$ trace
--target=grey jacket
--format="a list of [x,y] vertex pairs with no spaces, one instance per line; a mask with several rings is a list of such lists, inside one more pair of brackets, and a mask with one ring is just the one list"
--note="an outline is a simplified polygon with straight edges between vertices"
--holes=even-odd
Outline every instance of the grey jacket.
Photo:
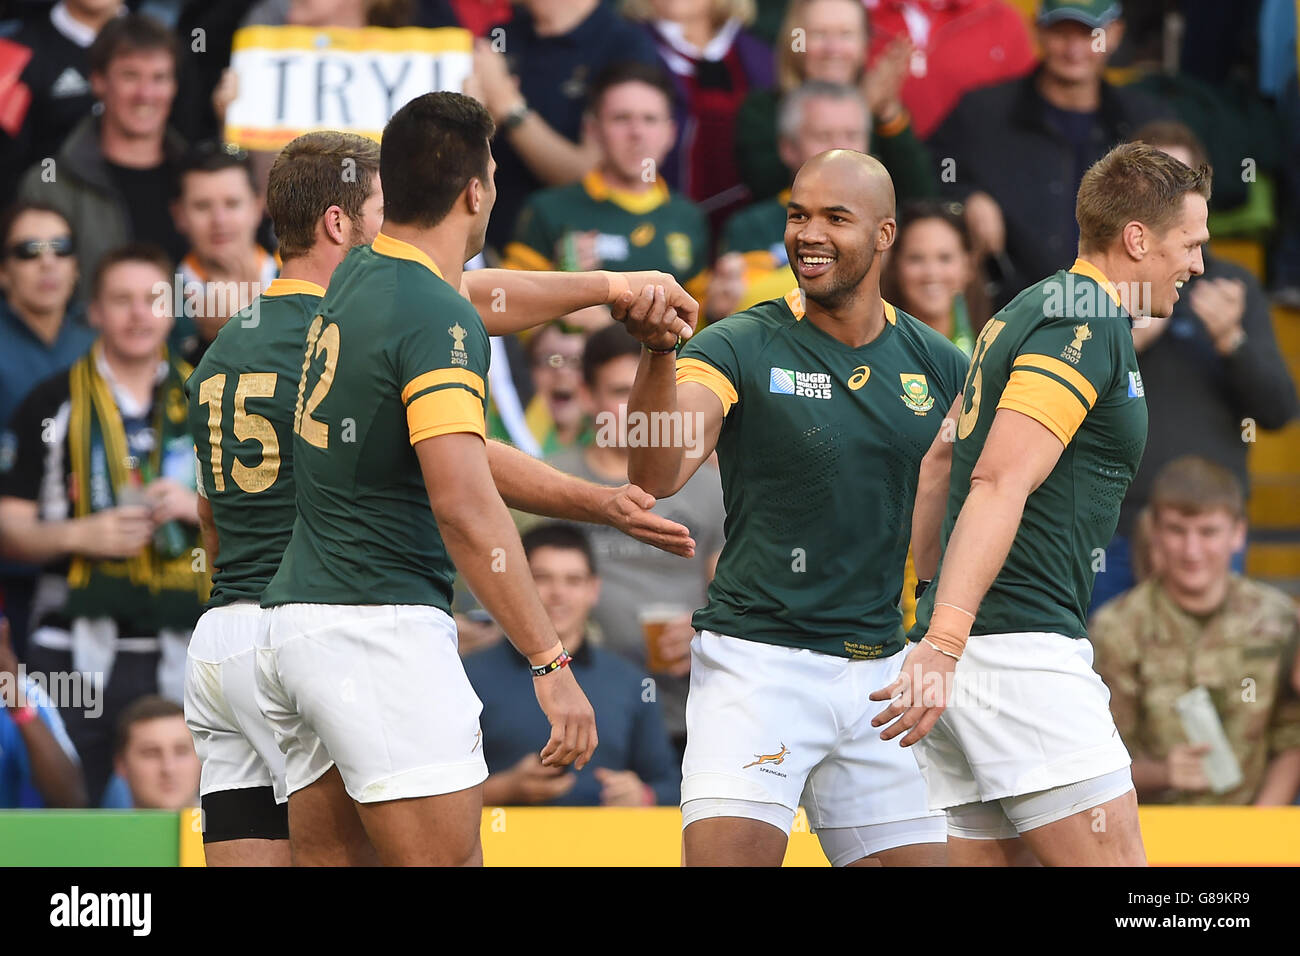
[[[18,194],[21,199],[48,203],[58,209],[69,219],[74,231],[78,266],[81,278],[74,301],[84,303],[89,296],[90,278],[100,258],[108,251],[132,239],[129,212],[105,162],[99,139],[99,117],[87,116],[74,128],[55,155],[52,168],[39,163],[28,170],[20,180]],[[168,129],[164,145],[165,156],[172,162],[179,161],[185,149],[184,141],[175,131]]]

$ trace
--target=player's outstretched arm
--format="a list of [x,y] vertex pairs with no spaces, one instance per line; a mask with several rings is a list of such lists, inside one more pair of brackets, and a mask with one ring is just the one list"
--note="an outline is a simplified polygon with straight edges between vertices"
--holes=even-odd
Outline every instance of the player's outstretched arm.
[[638,295],[647,286],[662,286],[670,306],[676,309],[680,324],[674,329],[686,339],[697,324],[699,305],[670,274],[651,271],[622,273],[599,271],[569,273],[504,269],[484,269],[464,273],[461,289],[478,312],[490,336],[522,331],[583,308],[600,305],[614,306],[625,291]]
[[980,456],[973,470],[968,494],[949,539],[929,627],[922,641],[909,653],[896,682],[869,695],[872,700],[892,700],[891,705],[871,720],[874,727],[889,724],[880,736],[887,741],[905,732],[901,746],[912,746],[930,731],[946,707],[943,691],[961,653],[980,604],[1011,550],[1028,496],[1049,476],[1065,447],[1047,427],[1017,411],[1002,407],[997,411]]
[[[676,353],[672,349],[678,340],[674,312],[660,288],[652,291],[648,287],[634,298],[626,293],[615,307],[615,316],[625,322],[628,331],[645,345],[628,403],[629,422],[635,414],[646,420],[668,422],[680,421],[681,428],[669,428],[669,433],[682,436],[683,443],[652,442],[647,446],[637,446],[629,448],[629,477],[632,482],[659,498],[670,496],[679,490],[715,449],[724,416],[721,400],[706,387],[697,383],[685,383],[679,388],[676,381]],[[697,440],[687,449],[684,439],[689,433]],[[692,424],[691,430],[686,427],[688,416]]]
[[497,490],[508,507],[547,517],[611,526],[636,539],[678,556],[693,557],[695,544],[687,527],[652,512],[656,499],[633,484],[612,488],[566,474],[513,447],[497,441],[487,443],[489,463]]
[[937,571],[941,548],[941,531],[949,489],[949,479],[958,418],[961,410],[962,396],[958,395],[942,422],[933,443],[921,461],[913,515],[911,547],[918,581],[932,580]]
[[[449,556],[483,605],[502,628],[510,641],[535,666],[545,665],[559,657],[561,644],[532,582],[518,533],[494,485],[484,442],[476,433],[459,432],[422,439],[415,444],[430,501]],[[542,763],[551,766],[574,764],[579,769],[589,761],[598,741],[593,710],[567,666],[533,680],[538,700],[552,727],[551,738],[541,752]]]

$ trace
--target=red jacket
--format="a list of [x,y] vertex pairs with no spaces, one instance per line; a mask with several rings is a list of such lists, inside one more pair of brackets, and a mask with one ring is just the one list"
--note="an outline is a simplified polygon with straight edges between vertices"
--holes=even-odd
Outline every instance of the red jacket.
[[[1003,0],[863,0],[869,20],[868,62],[874,62],[883,49],[897,36],[911,37],[918,51],[913,60],[912,72],[903,85],[902,101],[911,115],[916,135],[925,140],[967,91],[1014,78],[1029,72],[1037,62],[1023,16]],[[919,9],[930,21],[924,44],[911,34],[902,9],[909,6]]]

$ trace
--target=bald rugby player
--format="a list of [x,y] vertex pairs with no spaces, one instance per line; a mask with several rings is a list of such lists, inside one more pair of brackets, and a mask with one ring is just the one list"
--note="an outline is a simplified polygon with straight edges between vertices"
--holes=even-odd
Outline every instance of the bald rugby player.
[[[1146,865],[1129,758],[1109,710],[1109,691],[1093,668],[1085,618],[1095,574],[1093,556],[1102,552],[1116,529],[1121,502],[1140,462],[1148,430],[1144,391],[1132,339],[1133,316],[1170,316],[1182,282],[1202,273],[1211,177],[1208,165],[1194,170],[1151,145],[1125,144],[1114,149],[1085,172],[1077,195],[1078,257],[1072,266],[1026,289],[984,326],[957,409],[956,443],[936,442],[923,464],[914,550],[919,577],[929,577],[939,553],[941,516],[944,548],[936,582],[918,601],[915,645],[897,682],[872,694],[893,703],[876,718],[884,737],[915,748],[934,808],[947,810],[952,862],[961,865],[1009,865],[1033,858],[1045,865]],[[923,691],[933,685],[950,686],[958,701],[992,693],[996,706],[953,707]]]
[[686,865],[780,865],[801,801],[832,865],[940,865],[946,860],[944,819],[928,810],[925,786],[909,753],[883,745],[870,720],[882,708],[867,699],[876,681],[892,682],[903,662],[904,637],[899,603],[919,466],[964,378],[967,360],[947,339],[880,298],[881,257],[895,238],[895,193],[888,173],[877,160],[853,150],[831,150],[812,159],[798,172],[788,204],[785,244],[799,288],[703,329],[676,355],[677,338],[653,310],[631,310],[627,326],[644,343],[629,412],[695,415],[705,437],[703,452],[691,458],[682,447],[633,448],[629,471],[632,480],[659,498],[676,492],[716,447],[722,474],[727,537],[705,607],[695,612],[682,791]]

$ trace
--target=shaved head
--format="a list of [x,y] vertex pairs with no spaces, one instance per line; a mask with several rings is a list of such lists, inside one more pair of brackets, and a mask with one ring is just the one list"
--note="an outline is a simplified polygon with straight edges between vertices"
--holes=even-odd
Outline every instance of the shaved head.
[[[788,209],[785,239],[788,257],[807,299],[829,310],[839,309],[856,297],[875,265],[877,255],[892,246],[896,227],[894,186],[887,170],[877,159],[855,150],[833,149],[813,157],[800,168],[793,183]],[[878,293],[878,275],[871,287]]]

